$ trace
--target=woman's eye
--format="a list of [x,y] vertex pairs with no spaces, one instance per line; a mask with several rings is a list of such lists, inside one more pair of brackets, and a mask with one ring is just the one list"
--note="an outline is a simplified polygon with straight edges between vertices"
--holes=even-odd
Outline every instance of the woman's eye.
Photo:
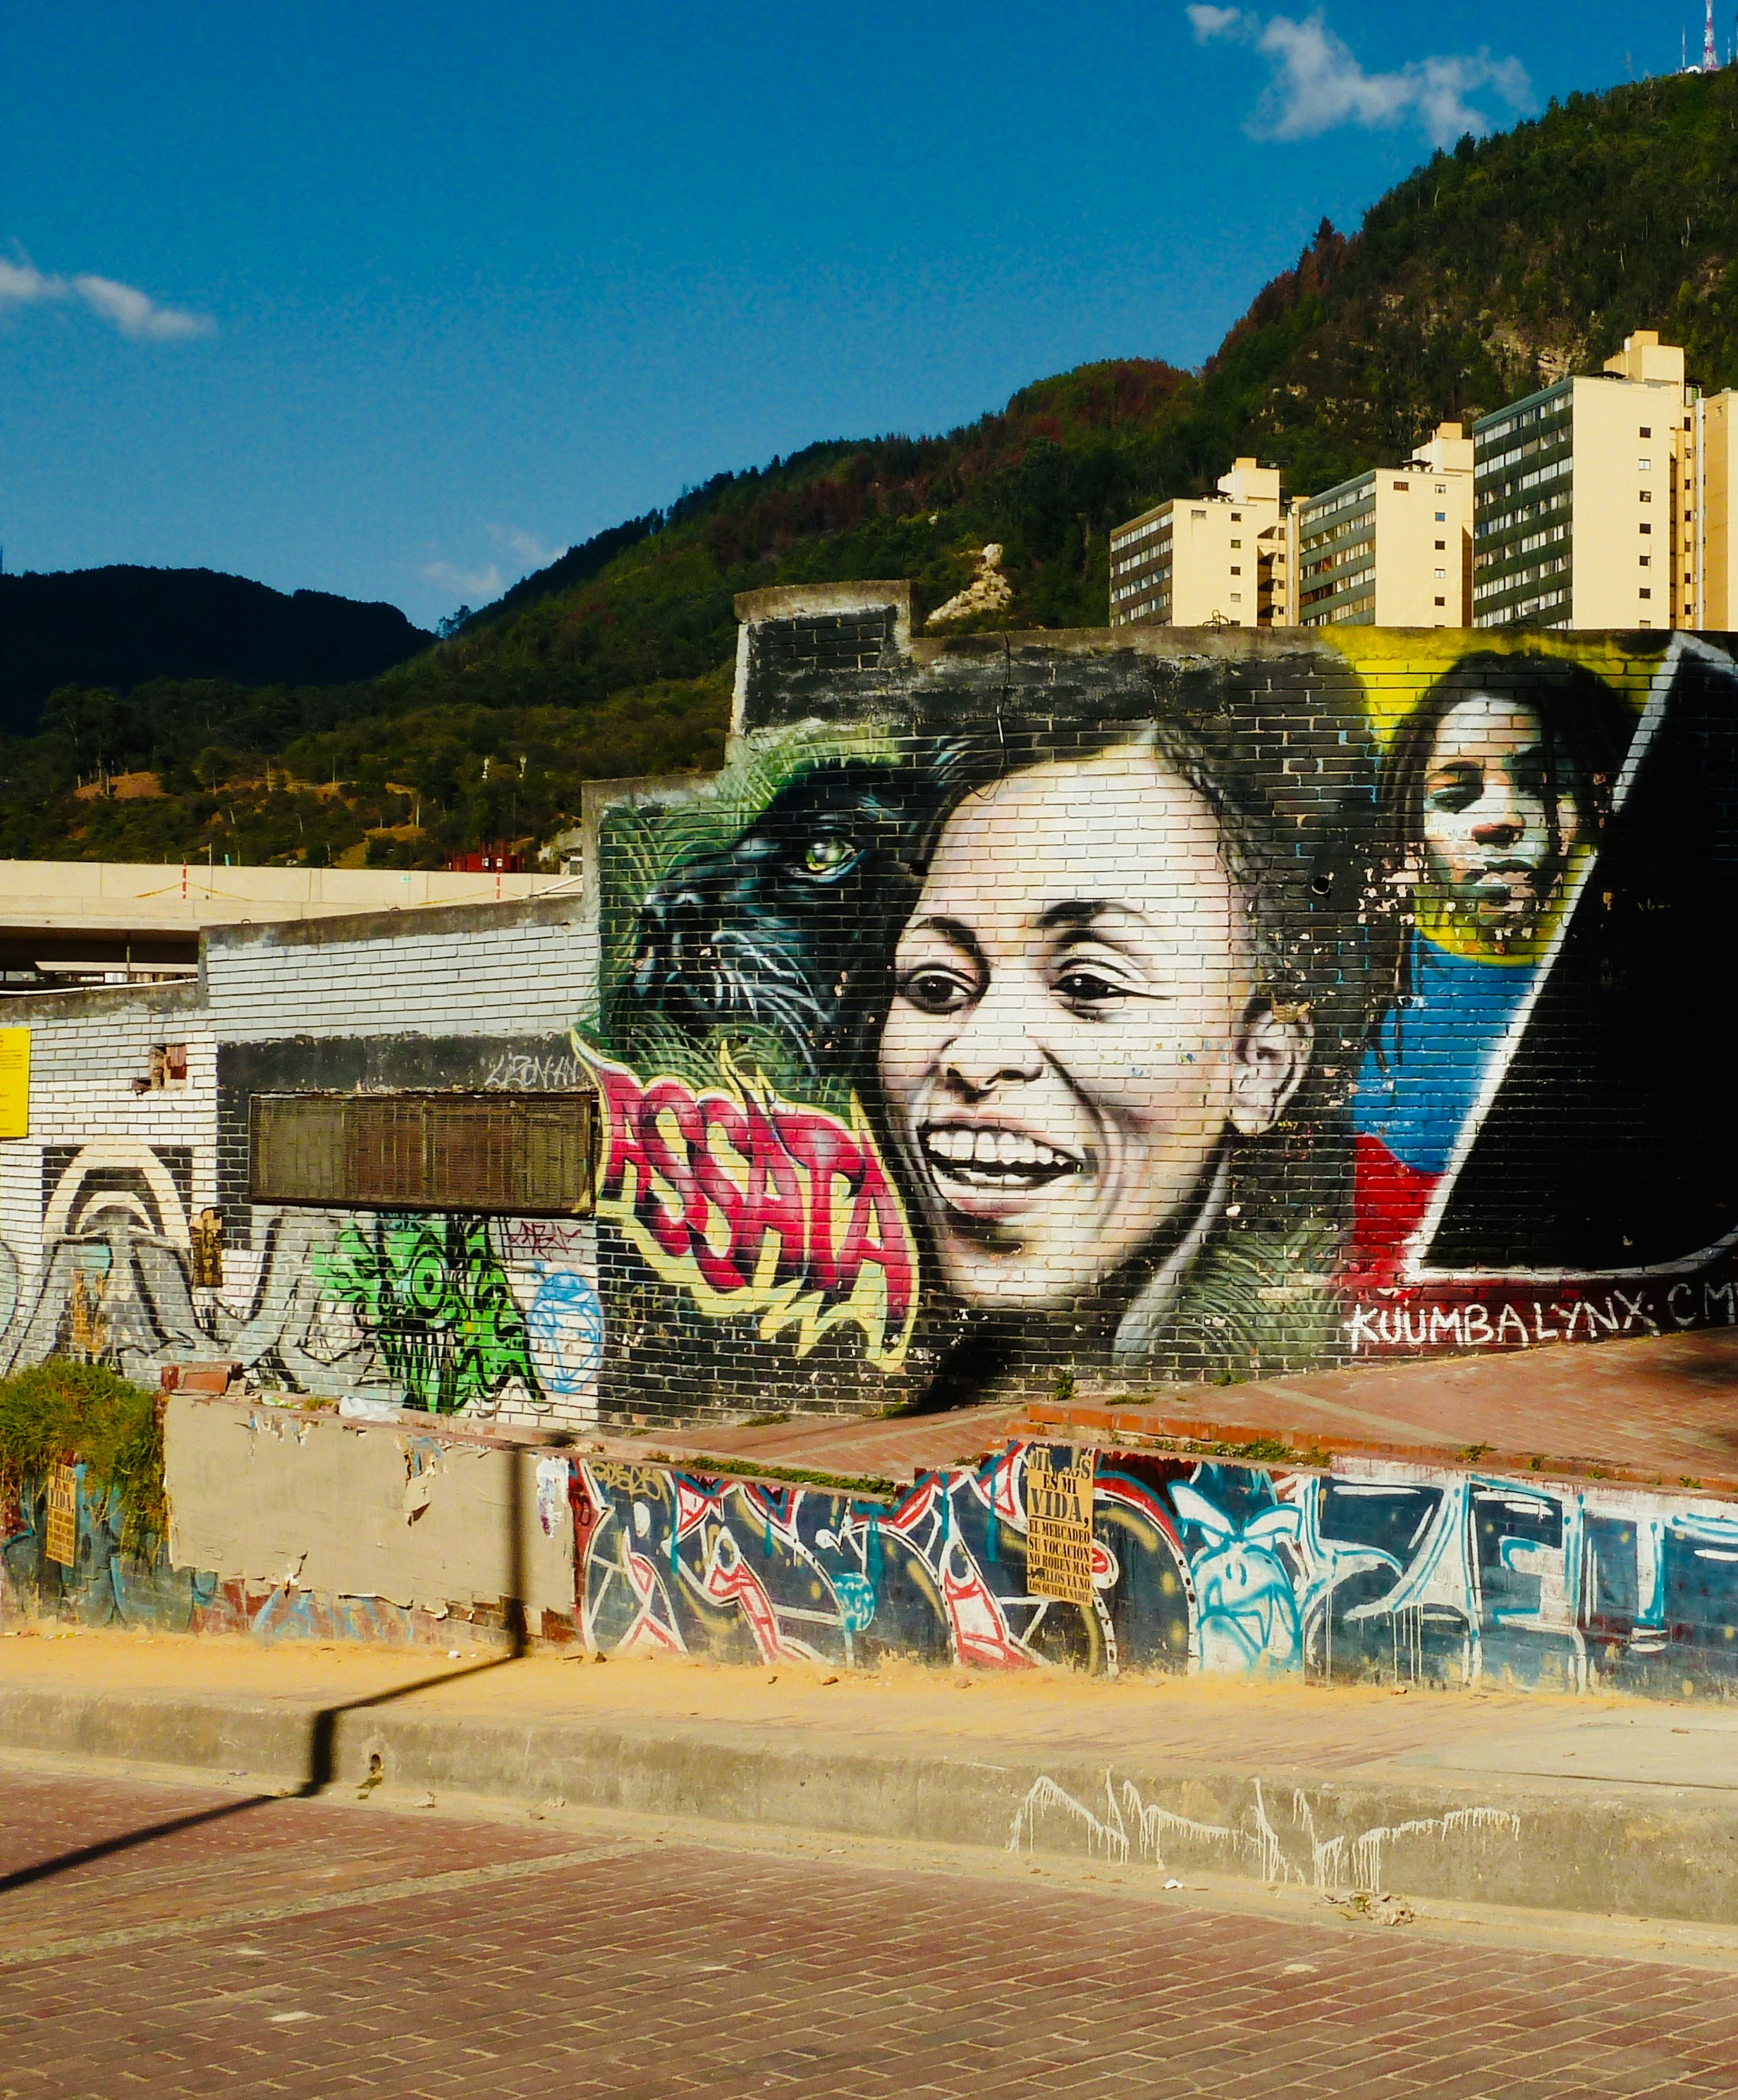
[[1101,1004],[1131,996],[1131,987],[1105,973],[1083,965],[1074,965],[1064,971],[1055,981],[1055,990],[1066,1000],[1078,1005]]
[[821,878],[841,874],[858,857],[856,847],[850,840],[836,836],[823,836],[811,840],[805,849],[802,864],[807,873]]
[[1428,797],[1431,807],[1449,813],[1458,813],[1471,806],[1482,796],[1484,783],[1482,774],[1469,771],[1457,774],[1431,788]]
[[906,1001],[924,1012],[937,1015],[960,1011],[974,997],[975,987],[949,971],[938,968],[921,968],[911,972],[902,982],[900,990]]

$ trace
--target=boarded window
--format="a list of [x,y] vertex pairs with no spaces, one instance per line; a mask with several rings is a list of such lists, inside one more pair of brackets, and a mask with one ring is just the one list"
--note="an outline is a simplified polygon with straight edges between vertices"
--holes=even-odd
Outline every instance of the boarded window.
[[589,1213],[592,1204],[596,1099],[589,1092],[532,1094],[408,1092],[378,1095],[299,1094],[254,1096],[251,1106],[249,1197],[256,1203],[564,1216]]

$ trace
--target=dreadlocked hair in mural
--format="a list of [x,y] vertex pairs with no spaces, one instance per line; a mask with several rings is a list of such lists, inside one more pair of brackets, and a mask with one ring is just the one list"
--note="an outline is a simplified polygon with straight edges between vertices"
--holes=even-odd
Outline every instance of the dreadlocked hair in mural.
[[[1094,1296],[1074,1308],[1083,1335],[1109,1319],[1114,1361],[1131,1368],[1160,1358],[1185,1374],[1247,1376],[1256,1362],[1301,1370],[1331,1346],[1340,1310],[1334,1284],[1346,1185],[1343,1102],[1361,1007],[1361,952],[1352,929],[1310,888],[1322,801],[1315,778],[1302,795],[1262,716],[1263,695],[1199,679],[1192,690],[1143,717],[1071,718],[1064,704],[1048,720],[1014,727],[999,721],[974,734],[932,740],[913,760],[929,789],[907,845],[913,892],[921,885],[951,821],[972,799],[1041,765],[1073,767],[1119,754],[1145,759],[1191,789],[1212,817],[1216,856],[1237,898],[1251,988],[1251,1013],[1266,1009],[1314,1044],[1284,1114],[1261,1136],[1231,1140],[1204,1177],[1200,1201]],[[891,944],[854,978],[860,1004],[845,1034],[869,1099],[875,1039],[887,1012],[893,970]],[[1334,740],[1321,739],[1310,768],[1326,771],[1325,746],[1348,770],[1365,757],[1365,739],[1347,696],[1340,695]],[[1299,1219],[1299,1188],[1309,1189],[1310,1209]],[[1356,733],[1339,740],[1348,717]]]
[[1523,783],[1542,806],[1546,832],[1537,905],[1545,913],[1558,901],[1572,849],[1593,849],[1603,834],[1636,719],[1635,706],[1586,666],[1529,649],[1511,652],[1481,651],[1462,658],[1427,688],[1396,727],[1380,765],[1363,880],[1370,934],[1365,1025],[1366,1037],[1381,1058],[1383,1018],[1402,1010],[1415,990],[1415,947],[1409,933],[1420,921],[1419,902],[1433,876],[1426,839],[1427,802],[1452,806],[1454,796],[1453,755],[1440,749],[1445,727],[1458,711],[1478,702],[1503,705],[1537,726],[1536,748]]

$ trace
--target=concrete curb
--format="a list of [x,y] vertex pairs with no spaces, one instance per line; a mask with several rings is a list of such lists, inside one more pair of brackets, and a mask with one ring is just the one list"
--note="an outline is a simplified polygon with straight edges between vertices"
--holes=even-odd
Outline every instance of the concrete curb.
[[770,1829],[1121,1860],[1182,1872],[1214,1871],[1338,1893],[1381,1889],[1400,1895],[1725,1924],[1738,1923],[1738,1799],[1706,1789],[1507,1780],[1449,1773],[1427,1782],[1317,1778],[1304,1771],[1104,1764],[998,1744],[892,1745],[837,1747],[753,1727],[439,1714],[430,1701],[321,1710],[307,1704],[150,1692],[95,1693],[0,1687],[0,1748],[249,1779],[277,1791],[305,1785],[324,1740],[333,1786],[360,1784],[377,1757],[382,1782],[395,1792],[567,1805]]

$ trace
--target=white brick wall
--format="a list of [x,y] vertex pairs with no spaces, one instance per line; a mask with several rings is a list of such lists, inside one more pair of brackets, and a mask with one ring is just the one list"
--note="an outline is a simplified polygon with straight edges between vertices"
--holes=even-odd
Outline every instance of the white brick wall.
[[472,924],[387,938],[280,938],[272,932],[214,936],[207,943],[206,978],[213,1021],[222,1039],[240,1043],[300,1035],[522,1035],[562,1033],[590,1000],[597,969],[597,941],[578,921],[576,904],[572,919],[540,922],[528,917],[492,924],[482,911],[465,915]]

